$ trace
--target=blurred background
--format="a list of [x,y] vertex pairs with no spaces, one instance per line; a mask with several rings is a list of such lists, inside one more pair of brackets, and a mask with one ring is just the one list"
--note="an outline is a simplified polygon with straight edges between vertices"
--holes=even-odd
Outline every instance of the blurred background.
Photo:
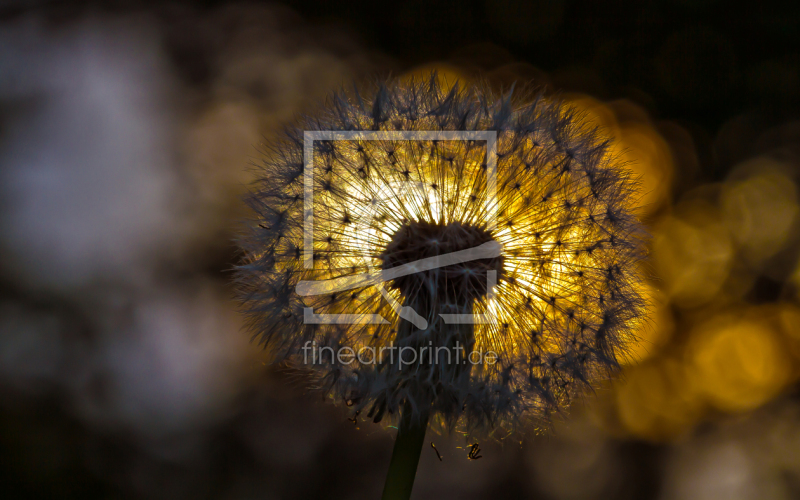
[[429,435],[443,459],[425,444],[413,498],[648,499],[800,499],[800,3],[772,9],[764,2],[736,5],[716,0],[647,2],[430,0],[385,4],[366,0],[266,3],[3,0],[0,4],[0,473],[4,498],[379,498],[393,443],[391,434],[309,394],[288,374],[266,367],[264,353],[243,333],[230,286],[230,270],[240,256],[232,242],[245,211],[241,201],[262,145],[300,114],[313,110],[331,90],[375,77],[421,75],[436,69],[444,82],[485,78],[498,89],[529,81],[577,106],[614,135],[614,147],[642,178],[642,217],[653,234],[646,287],[653,313],[620,377],[580,403],[544,437],[523,433],[500,442],[482,442],[481,460],[467,460],[468,444],[456,437]]

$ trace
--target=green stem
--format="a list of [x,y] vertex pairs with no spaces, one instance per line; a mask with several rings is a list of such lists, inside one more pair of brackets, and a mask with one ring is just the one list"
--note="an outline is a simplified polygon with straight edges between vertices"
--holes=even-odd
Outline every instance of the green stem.
[[393,452],[381,500],[408,500],[410,497],[422,448],[428,424],[428,415],[427,411],[418,419],[412,419],[412,407],[406,402],[403,409]]
[[[399,427],[381,500],[406,500],[410,498],[430,415],[432,398],[426,407],[420,409],[419,418],[413,418],[413,409],[410,403],[406,400],[401,411]],[[465,350],[460,356],[470,353],[474,345],[474,328],[472,324],[462,324],[448,325],[436,315],[429,315],[428,320],[433,321],[426,336],[419,340],[417,344],[410,344],[418,351],[428,337],[437,345],[445,346],[451,352],[456,352],[453,343],[457,340]],[[404,306],[408,306],[416,311],[439,310],[439,306],[431,304],[434,302],[428,294],[416,293],[411,300],[407,296],[404,301]],[[397,341],[407,340],[411,335],[419,332],[411,322],[401,319],[398,324]],[[449,384],[454,383],[457,377],[469,376],[470,365],[461,366],[457,364],[445,381]],[[437,369],[421,360],[417,368],[422,370],[423,374]],[[458,309],[458,313],[472,314],[472,303],[470,300],[466,305]],[[431,397],[431,392],[419,391],[418,404],[425,400],[425,396]]]

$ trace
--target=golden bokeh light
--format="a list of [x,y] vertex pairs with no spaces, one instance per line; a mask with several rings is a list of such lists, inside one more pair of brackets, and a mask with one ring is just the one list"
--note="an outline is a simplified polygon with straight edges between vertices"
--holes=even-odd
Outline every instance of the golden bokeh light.
[[[627,109],[626,116],[618,116],[613,107],[589,96],[573,95],[567,98],[569,103],[586,114],[587,121],[606,130],[612,138],[611,153],[620,158],[631,171],[637,176],[640,183],[638,213],[644,215],[655,213],[669,198],[674,168],[670,148],[664,139],[646,118],[646,113],[634,104],[628,101],[618,107]],[[636,112],[630,113],[632,106]],[[637,119],[631,119],[633,114]]]
[[716,207],[708,201],[700,199],[684,202],[676,210],[676,214],[663,217],[656,226],[653,247],[653,260],[658,276],[663,279],[665,293],[670,297],[675,304],[684,307],[695,307],[709,302],[719,293],[730,271],[734,257],[734,248],[728,232]]
[[691,428],[702,413],[702,401],[699,397],[695,384],[684,364],[681,360],[667,357],[629,369],[621,383],[617,384],[616,399],[618,418],[627,432],[640,438],[655,441],[669,440]]
[[700,325],[693,331],[687,361],[692,373],[692,377],[709,403],[721,411],[739,411],[753,409],[775,396],[791,378],[791,360],[778,331],[770,324],[767,309],[757,309],[746,312],[722,314]]
[[796,265],[794,270],[791,275],[788,279],[789,284],[794,288],[795,296],[796,301],[800,302],[800,258],[799,258]]
[[799,375],[794,365],[800,357],[800,308],[793,304],[784,303],[760,306],[740,306],[726,312],[719,312],[690,330],[686,344],[679,349],[684,355],[675,357],[675,349],[635,366],[628,366],[621,381],[615,384],[614,399],[618,422],[627,434],[651,441],[671,441],[688,431],[712,410],[733,413],[752,410],[772,399]]
[[[781,331],[790,347],[791,354],[798,360],[800,360],[800,306],[790,303],[783,303],[778,306],[776,314],[777,322]],[[794,370],[797,371],[797,366]]]
[[758,264],[780,251],[800,211],[798,204],[797,189],[792,179],[786,172],[787,167],[778,161],[768,158],[756,158],[737,167],[723,186],[720,200],[725,222],[733,237],[743,250],[744,257],[753,265]]

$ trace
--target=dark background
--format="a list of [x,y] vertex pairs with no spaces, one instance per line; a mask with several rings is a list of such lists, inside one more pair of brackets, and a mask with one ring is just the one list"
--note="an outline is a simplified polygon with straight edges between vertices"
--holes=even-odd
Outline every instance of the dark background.
[[243,333],[230,286],[230,270],[239,257],[232,238],[246,213],[241,202],[261,145],[302,112],[312,112],[333,89],[376,78],[424,75],[435,69],[445,81],[485,79],[498,90],[531,83],[576,105],[609,129],[643,183],[643,218],[653,234],[646,289],[653,302],[653,317],[618,382],[602,386],[543,436],[529,431],[481,444],[483,459],[469,462],[463,438],[428,435],[445,459],[424,448],[414,498],[782,499],[800,497],[800,210],[797,187],[800,172],[800,6],[712,1],[628,2],[448,2],[429,0],[392,3],[353,1],[243,3],[203,2],[3,2],[0,6],[0,474],[4,497],[281,498],[377,498],[392,447],[392,433],[375,424],[348,421],[349,412],[305,391],[295,375],[266,366],[266,357]]

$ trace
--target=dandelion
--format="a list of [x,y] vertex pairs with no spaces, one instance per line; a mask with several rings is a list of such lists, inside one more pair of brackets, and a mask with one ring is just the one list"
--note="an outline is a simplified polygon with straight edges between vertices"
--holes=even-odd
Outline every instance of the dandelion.
[[[644,230],[633,214],[636,184],[609,151],[608,142],[571,108],[541,95],[528,96],[511,92],[497,96],[483,87],[439,88],[435,76],[419,82],[390,81],[369,92],[337,93],[320,115],[307,119],[270,148],[249,203],[258,218],[242,240],[247,261],[237,269],[244,306],[255,336],[270,348],[276,360],[303,363],[317,374],[316,386],[327,395],[352,407],[363,418],[397,424],[399,431],[383,498],[408,498],[427,425],[471,433],[511,429],[524,421],[543,426],[573,399],[613,372],[641,321],[644,307],[639,289]],[[345,131],[341,138],[308,141],[307,131]]]

